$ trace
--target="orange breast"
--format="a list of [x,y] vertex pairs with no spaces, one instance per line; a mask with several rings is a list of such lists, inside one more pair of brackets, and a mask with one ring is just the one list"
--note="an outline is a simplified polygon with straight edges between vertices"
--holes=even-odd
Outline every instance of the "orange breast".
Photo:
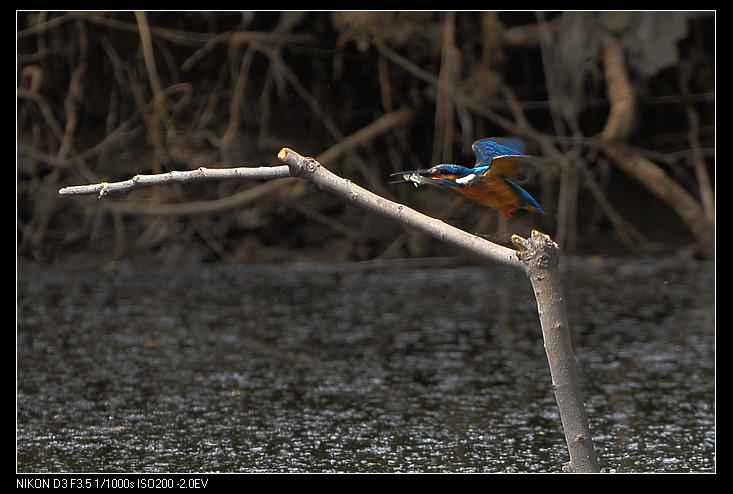
[[522,208],[521,199],[514,189],[511,188],[504,179],[498,176],[487,175],[483,178],[482,182],[476,185],[457,188],[458,192],[465,197],[476,202],[489,207],[500,210],[504,210],[512,208]]

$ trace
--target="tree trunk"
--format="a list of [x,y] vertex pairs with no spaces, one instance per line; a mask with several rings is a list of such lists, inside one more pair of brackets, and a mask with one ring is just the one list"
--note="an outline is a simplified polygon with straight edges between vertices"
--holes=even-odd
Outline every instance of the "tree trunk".
[[552,241],[550,237],[537,231],[532,231],[530,238],[525,239],[517,235],[512,236],[512,240],[519,248],[518,256],[522,263],[533,287],[538,307],[545,348],[550,368],[552,384],[558,406],[571,461],[562,468],[566,471],[577,472],[599,472],[599,467],[592,441],[587,417],[584,406],[573,352],[558,266],[559,257],[557,244]]

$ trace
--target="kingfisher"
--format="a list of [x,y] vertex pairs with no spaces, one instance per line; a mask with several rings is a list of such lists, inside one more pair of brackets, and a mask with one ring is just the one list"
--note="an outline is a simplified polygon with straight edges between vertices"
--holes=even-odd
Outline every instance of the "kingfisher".
[[511,220],[516,210],[524,209],[534,213],[546,214],[538,202],[524,189],[517,182],[525,179],[529,168],[536,166],[531,157],[519,151],[519,143],[497,138],[485,138],[472,143],[472,149],[476,157],[476,163],[472,168],[454,164],[438,164],[430,168],[392,173],[391,176],[400,176],[402,180],[398,180],[391,183],[412,183],[417,187],[423,183],[452,190],[471,200],[488,207],[500,210],[507,221]]

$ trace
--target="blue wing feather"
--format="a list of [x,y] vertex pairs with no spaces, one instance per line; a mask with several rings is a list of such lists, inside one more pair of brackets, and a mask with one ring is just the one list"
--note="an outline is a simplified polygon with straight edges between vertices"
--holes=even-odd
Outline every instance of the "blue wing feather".
[[506,182],[516,191],[517,191],[522,198],[524,204],[528,203],[535,207],[540,214],[546,214],[545,212],[534,198],[525,190],[520,186],[510,179],[505,178]]
[[511,143],[515,148],[499,143],[496,138],[484,138],[473,143],[472,148],[477,158],[476,167],[486,166],[490,166],[493,159],[502,156],[522,156],[521,144],[519,140],[514,139],[503,141],[508,144]]

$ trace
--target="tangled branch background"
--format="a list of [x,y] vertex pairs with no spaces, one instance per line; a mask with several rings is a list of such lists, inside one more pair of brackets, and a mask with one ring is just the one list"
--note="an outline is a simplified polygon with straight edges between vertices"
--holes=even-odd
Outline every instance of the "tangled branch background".
[[[712,258],[714,253],[715,13],[675,12],[462,13],[444,12],[151,12],[18,12],[17,19],[17,233],[19,258],[29,262],[102,262],[141,257],[154,262],[248,262],[310,260],[358,260],[453,255],[449,248],[330,196],[297,179],[256,182],[234,181],[149,188],[117,199],[60,198],[56,191],[65,185],[127,180],[137,174],[212,167],[274,165],[278,150],[286,146],[316,157],[328,168],[385,197],[405,203],[462,228],[507,243],[510,235],[538,228],[551,234],[566,252],[586,254],[666,253]],[[424,167],[437,162],[472,163],[470,144],[479,137],[507,135],[521,137],[546,166],[530,185],[549,214],[545,217],[523,216],[507,225],[496,213],[440,191],[393,187],[386,182],[390,172]]]

